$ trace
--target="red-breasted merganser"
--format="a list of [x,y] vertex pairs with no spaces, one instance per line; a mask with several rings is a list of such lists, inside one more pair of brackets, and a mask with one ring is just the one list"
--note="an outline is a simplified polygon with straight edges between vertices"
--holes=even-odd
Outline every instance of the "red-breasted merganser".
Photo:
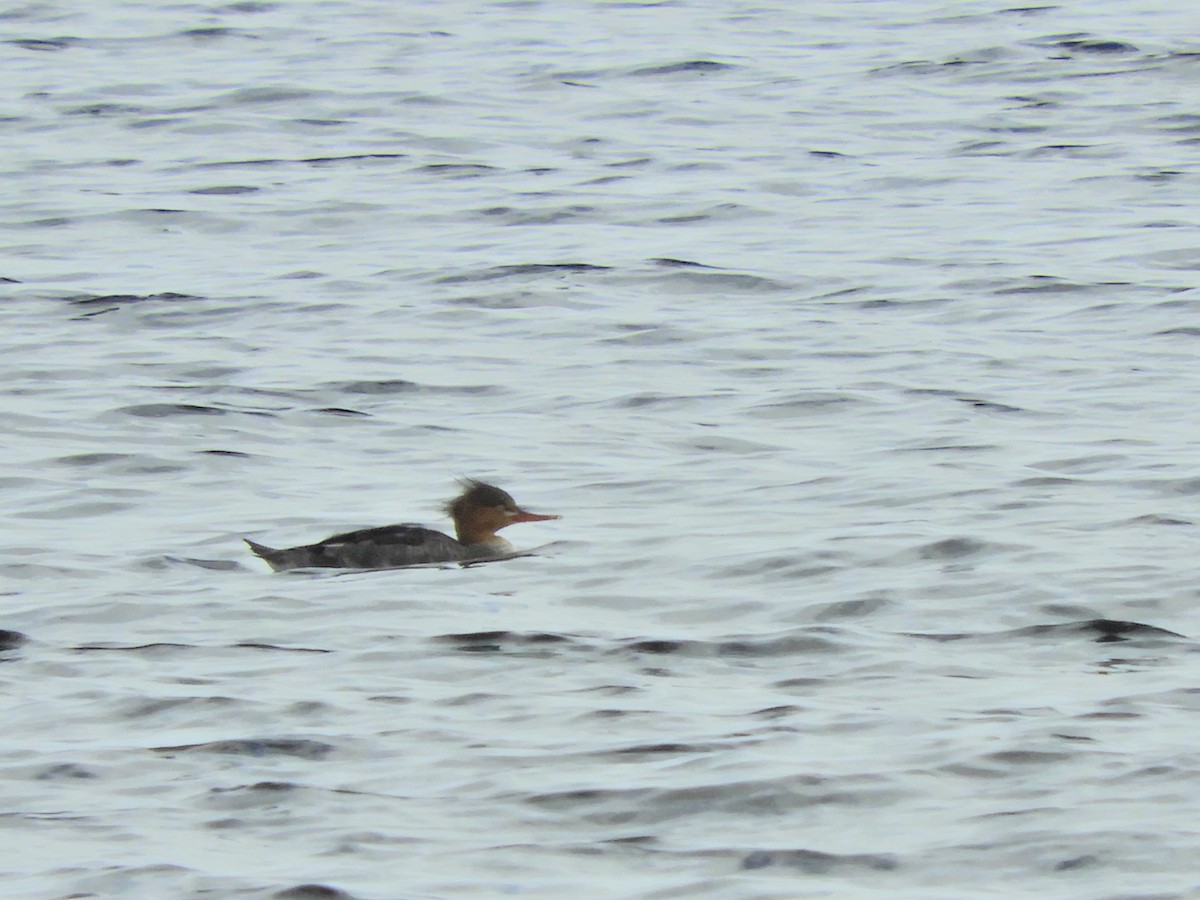
[[252,551],[267,562],[275,571],[311,567],[356,568],[390,568],[417,564],[502,558],[514,553],[513,545],[495,533],[514,523],[553,520],[560,516],[530,513],[519,507],[508,493],[494,486],[474,480],[466,480],[462,493],[444,508],[454,521],[457,540],[443,533],[414,524],[391,525],[339,534],[314,544],[285,549],[274,549],[245,539]]

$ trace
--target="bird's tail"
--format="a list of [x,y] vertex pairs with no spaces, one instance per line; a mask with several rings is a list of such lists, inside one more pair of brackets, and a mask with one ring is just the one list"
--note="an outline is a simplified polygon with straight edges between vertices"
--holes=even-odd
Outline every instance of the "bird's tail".
[[248,539],[243,539],[253,552],[268,563],[274,571],[278,571],[286,566],[285,551],[279,550],[262,545]]

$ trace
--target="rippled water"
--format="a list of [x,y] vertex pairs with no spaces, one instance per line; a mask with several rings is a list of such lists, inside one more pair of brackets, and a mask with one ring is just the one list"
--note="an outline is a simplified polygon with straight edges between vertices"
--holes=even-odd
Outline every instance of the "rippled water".
[[[2,10],[9,92],[2,116],[5,256],[0,364],[5,432],[3,578],[3,896],[363,898],[1192,897],[1197,889],[1195,531],[1200,251],[1200,49],[1187,3],[1014,7],[982,3],[385,3],[304,3],[24,5]],[[285,547],[356,527],[417,519],[445,528],[438,509],[464,474],[493,480],[531,508],[565,517],[505,532],[537,556],[463,569],[274,575],[241,544],[242,535]]]

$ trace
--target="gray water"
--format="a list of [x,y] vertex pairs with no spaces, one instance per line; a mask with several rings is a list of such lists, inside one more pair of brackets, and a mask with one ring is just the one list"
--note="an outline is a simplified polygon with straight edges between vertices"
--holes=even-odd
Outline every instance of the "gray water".
[[[0,895],[13,897],[234,898],[1168,898],[1200,896],[1197,607],[1200,62],[1193,4],[1104,3],[1012,8],[985,2],[342,3],[28,3],[0,10],[4,70],[0,381],[3,391],[0,569],[4,741],[0,742]],[[295,545],[359,526],[418,520],[439,528],[457,476],[491,479],[531,509],[564,517],[505,532],[536,556],[468,568],[274,575],[240,541]]]

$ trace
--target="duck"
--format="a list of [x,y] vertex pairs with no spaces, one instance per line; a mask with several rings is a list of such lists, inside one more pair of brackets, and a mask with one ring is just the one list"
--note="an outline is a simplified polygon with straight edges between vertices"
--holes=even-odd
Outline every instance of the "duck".
[[513,556],[516,552],[512,544],[496,532],[513,524],[559,519],[558,515],[532,513],[520,507],[508,493],[493,485],[474,479],[462,481],[463,491],[443,507],[454,523],[456,537],[416,524],[398,524],[364,529],[334,535],[316,543],[283,549],[272,548],[245,538],[245,543],[275,571],[303,568],[379,569],[434,563],[494,560]]

